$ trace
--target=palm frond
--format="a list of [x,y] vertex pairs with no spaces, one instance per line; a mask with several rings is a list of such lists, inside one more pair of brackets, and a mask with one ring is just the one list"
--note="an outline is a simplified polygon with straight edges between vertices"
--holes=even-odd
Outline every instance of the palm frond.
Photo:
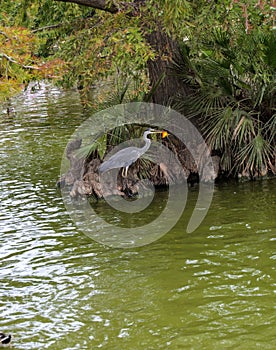
[[237,108],[233,111],[233,115],[235,118],[235,127],[233,131],[232,139],[235,143],[237,146],[237,148],[244,144],[246,144],[251,141],[254,136],[256,135],[255,132],[255,124],[253,119],[250,114],[245,111],[238,108]]
[[106,150],[107,145],[106,142],[107,137],[105,133],[104,135],[97,139],[97,141],[90,145],[89,144],[85,146],[81,147],[74,152],[74,154],[77,158],[81,159],[82,158],[88,158],[93,152],[97,151],[100,157],[102,158]]
[[273,156],[273,149],[270,144],[263,136],[259,130],[257,135],[247,144],[243,146],[237,154],[235,161],[239,164],[238,168],[243,172],[247,172],[253,177],[263,175],[267,172],[268,168],[268,164],[271,164],[271,160]]
[[209,145],[212,149],[221,150],[225,149],[231,143],[232,135],[235,123],[235,119],[232,109],[229,105],[227,108],[217,109],[213,113],[207,120],[205,118],[202,128],[203,133],[206,138]]
[[276,114],[273,114],[269,120],[265,123],[264,128],[265,135],[268,141],[275,147],[276,139]]

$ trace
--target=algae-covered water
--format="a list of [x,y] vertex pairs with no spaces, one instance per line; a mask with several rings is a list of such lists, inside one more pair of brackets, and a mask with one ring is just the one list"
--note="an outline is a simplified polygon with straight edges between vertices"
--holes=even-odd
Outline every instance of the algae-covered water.
[[[172,230],[156,242],[142,247],[126,249],[115,249],[99,244],[80,232],[66,211],[59,191],[56,187],[62,154],[70,136],[86,117],[76,91],[62,91],[43,84],[40,90],[30,89],[10,102],[15,112],[9,115],[4,110],[0,116],[0,177],[1,181],[0,224],[0,332],[13,334],[13,349],[51,349],[55,350],[96,349],[124,350],[165,349],[276,349],[275,307],[276,221],[275,209],[276,183],[274,179],[243,184],[231,183],[215,186],[213,201],[207,216],[198,229],[192,233],[186,233],[187,219],[192,211],[197,195],[197,187],[189,189],[188,198],[184,215]],[[108,204],[102,201],[95,204],[98,211],[108,215]],[[166,199],[166,192],[156,193],[155,199],[161,206]]]

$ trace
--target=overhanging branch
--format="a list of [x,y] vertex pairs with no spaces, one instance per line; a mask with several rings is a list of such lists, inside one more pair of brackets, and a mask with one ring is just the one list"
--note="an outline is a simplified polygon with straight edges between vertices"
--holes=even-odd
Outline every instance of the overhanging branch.
[[25,65],[21,64],[17,61],[11,57],[5,54],[0,52],[0,58],[4,58],[10,62],[18,65],[25,69],[39,70],[39,68],[34,66]]
[[59,24],[50,25],[42,27],[32,30],[32,33],[35,33],[41,31],[52,29],[57,28],[62,26],[62,23],[57,23]]
[[5,32],[1,31],[0,30],[0,35],[1,35],[5,36],[7,40],[10,40],[10,38]]
[[54,1],[68,2],[86,6],[112,13],[116,13],[119,11],[119,7],[113,2],[109,0],[56,0]]

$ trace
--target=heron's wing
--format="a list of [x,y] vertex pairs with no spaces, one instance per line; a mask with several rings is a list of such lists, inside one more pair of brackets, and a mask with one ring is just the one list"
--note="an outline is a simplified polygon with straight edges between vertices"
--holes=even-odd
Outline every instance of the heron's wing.
[[125,167],[129,166],[137,160],[142,154],[143,153],[140,148],[136,147],[130,147],[122,149],[113,155],[106,161],[101,164],[99,168],[99,171],[103,173],[111,169]]

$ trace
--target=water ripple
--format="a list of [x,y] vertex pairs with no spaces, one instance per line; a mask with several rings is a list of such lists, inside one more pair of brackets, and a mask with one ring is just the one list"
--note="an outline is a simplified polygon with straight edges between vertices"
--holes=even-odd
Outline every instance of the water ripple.
[[[95,348],[128,350],[133,349],[259,349],[274,349],[275,329],[275,250],[272,242],[276,240],[274,204],[275,186],[272,182],[217,187],[214,194],[214,201],[208,215],[200,228],[192,234],[186,234],[187,214],[183,217],[173,230],[154,244],[131,250],[118,250],[102,246],[78,232],[66,212],[55,183],[59,175],[60,160],[69,136],[84,117],[78,94],[74,92],[63,92],[44,84],[40,90],[29,90],[12,102],[16,112],[14,117],[0,116],[0,277],[1,281],[0,298],[0,331],[13,334],[14,349],[87,350]],[[113,211],[103,210],[111,222],[118,221],[119,216],[113,215]],[[196,192],[191,191],[187,211],[194,209],[190,203],[195,202]],[[161,206],[163,198],[161,193],[159,199]]]

